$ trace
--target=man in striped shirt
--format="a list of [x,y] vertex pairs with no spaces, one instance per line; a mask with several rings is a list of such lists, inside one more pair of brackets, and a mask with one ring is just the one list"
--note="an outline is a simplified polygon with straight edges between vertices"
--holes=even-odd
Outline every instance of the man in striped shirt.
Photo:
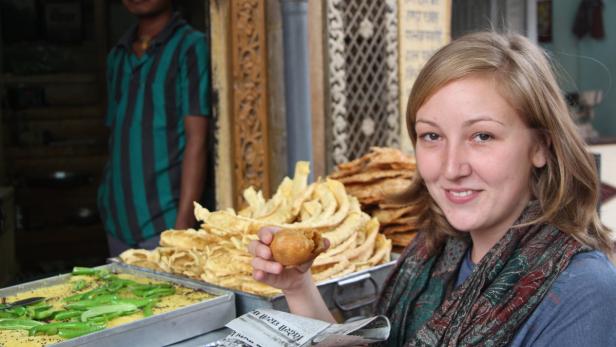
[[209,53],[204,34],[195,30],[173,12],[171,0],[123,0],[125,7],[138,18],[138,24],[129,30],[112,49],[107,59],[108,106],[106,124],[110,127],[109,160],[104,171],[98,193],[99,210],[106,230],[111,255],[114,256],[129,248],[153,248],[158,246],[160,232],[170,228],[185,229],[195,226],[192,201],[202,201],[205,183],[211,186],[211,181],[206,182],[209,106]]

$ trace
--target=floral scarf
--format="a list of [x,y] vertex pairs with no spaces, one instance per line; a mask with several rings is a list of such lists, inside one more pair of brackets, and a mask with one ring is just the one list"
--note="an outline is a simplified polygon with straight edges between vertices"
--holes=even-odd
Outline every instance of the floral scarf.
[[[396,268],[386,283],[377,307],[381,314],[388,316],[393,326],[387,346],[505,346],[511,341],[517,331],[540,303],[558,276],[567,267],[573,255],[590,249],[553,226],[543,224],[511,228],[499,242],[486,254],[467,279],[458,288],[453,288],[462,261],[471,244],[469,238],[448,238],[440,248],[436,255],[429,256],[423,242],[424,234],[420,233],[399,259]],[[514,225],[522,224],[535,218],[541,209],[535,200],[525,210]]]

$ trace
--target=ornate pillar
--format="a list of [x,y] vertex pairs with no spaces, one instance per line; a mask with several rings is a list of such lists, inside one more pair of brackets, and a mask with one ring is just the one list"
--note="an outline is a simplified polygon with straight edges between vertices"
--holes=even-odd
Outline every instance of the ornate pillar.
[[210,5],[212,28],[212,58],[213,84],[217,122],[217,208],[237,207],[242,204],[241,192],[250,186],[263,191],[265,196],[270,196],[269,166],[270,162],[268,119],[268,56],[266,40],[266,11],[264,1],[256,0],[211,0]]

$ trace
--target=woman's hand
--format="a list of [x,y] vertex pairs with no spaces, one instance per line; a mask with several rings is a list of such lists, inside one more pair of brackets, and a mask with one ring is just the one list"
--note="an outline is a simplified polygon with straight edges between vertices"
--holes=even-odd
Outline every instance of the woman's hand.
[[[319,291],[313,282],[311,277],[310,268],[314,260],[314,258],[303,264],[291,267],[285,267],[279,263],[273,260],[273,256],[270,247],[277,229],[270,227],[264,227],[258,233],[259,239],[251,242],[248,247],[249,252],[254,256],[252,261],[253,271],[253,277],[257,280],[271,286],[282,290],[284,294],[291,313],[298,315],[335,323],[335,320],[329,311]],[[324,239],[326,250],[329,246],[329,241]]]
[[[269,227],[264,227],[258,232],[259,239],[251,242],[248,247],[248,250],[254,257],[252,261],[253,271],[253,277],[257,280],[276,288],[280,289],[286,294],[300,292],[313,285],[311,279],[310,268],[314,258],[303,264],[292,267],[285,267],[273,259],[272,253],[270,246],[277,228]],[[328,240],[324,240],[327,248],[329,244]]]

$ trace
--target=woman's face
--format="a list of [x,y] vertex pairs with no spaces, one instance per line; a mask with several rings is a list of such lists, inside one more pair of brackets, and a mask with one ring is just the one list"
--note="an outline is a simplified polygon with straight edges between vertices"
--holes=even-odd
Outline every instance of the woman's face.
[[546,162],[544,147],[537,141],[533,131],[527,127],[520,116],[497,91],[495,77],[488,75],[469,77],[449,83],[432,95],[418,110],[415,127],[417,133],[416,154],[418,169],[432,197],[443,211],[450,224],[457,230],[489,235],[503,234],[515,221],[531,198],[529,181],[532,167],[542,167]]

